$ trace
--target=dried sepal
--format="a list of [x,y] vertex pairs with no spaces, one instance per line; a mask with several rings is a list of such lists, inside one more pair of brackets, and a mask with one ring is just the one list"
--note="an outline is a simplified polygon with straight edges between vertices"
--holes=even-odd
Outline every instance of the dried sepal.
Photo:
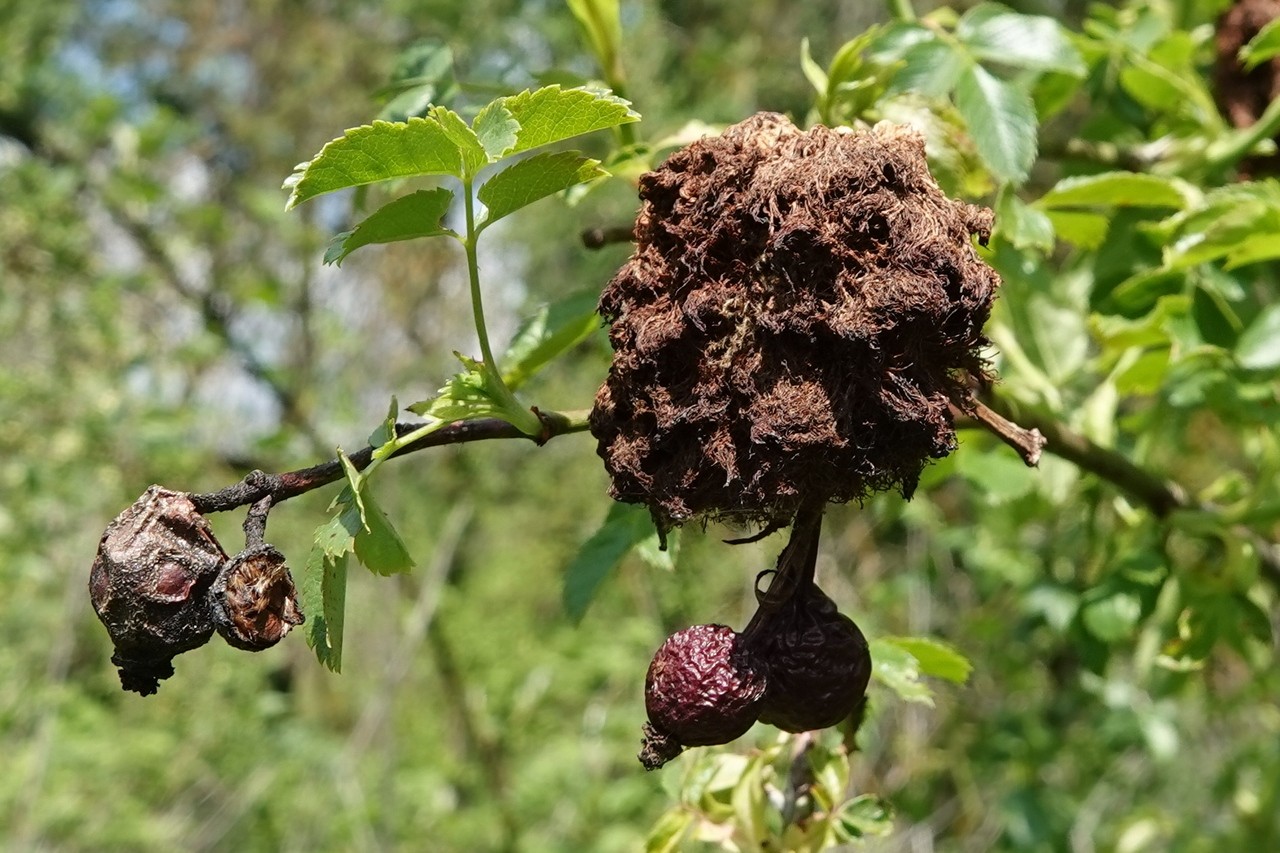
[[304,622],[304,617],[298,604],[295,586],[283,555],[271,545],[262,544],[245,550],[227,562],[211,588],[209,602],[217,632],[233,647],[256,652],[272,647],[287,635],[292,628]]

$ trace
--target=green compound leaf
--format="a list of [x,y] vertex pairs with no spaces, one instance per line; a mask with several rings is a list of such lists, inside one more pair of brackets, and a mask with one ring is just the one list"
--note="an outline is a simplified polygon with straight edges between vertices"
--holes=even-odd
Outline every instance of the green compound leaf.
[[909,653],[915,659],[921,675],[940,678],[959,684],[966,683],[972,670],[972,664],[966,657],[953,647],[939,640],[923,637],[890,637],[881,639]]
[[1086,65],[1058,22],[1049,17],[1016,13],[1000,4],[984,3],[971,9],[960,18],[955,31],[956,38],[974,55],[983,60],[1039,71],[1054,71],[1080,77],[1086,73]]
[[1246,70],[1250,70],[1280,54],[1280,17],[1267,23],[1252,40],[1241,48],[1238,55]]
[[1036,202],[1036,206],[1047,209],[1102,206],[1133,207],[1169,207],[1181,209],[1189,200],[1187,188],[1175,179],[1154,175],[1120,171],[1114,171],[1094,175],[1066,178],[1060,181]]
[[1028,175],[1037,151],[1037,121],[1032,101],[1026,92],[994,76],[976,63],[960,73],[955,92],[956,106],[966,125],[982,160],[997,177],[1013,183],[1021,183]]
[[285,208],[290,209],[315,196],[341,189],[394,179],[435,175],[450,175],[461,179],[465,173],[463,155],[451,133],[437,119],[412,117],[405,122],[386,122],[382,121],[348,130],[343,136],[327,143],[312,160],[299,165],[283,187],[292,191]]
[[505,367],[503,378],[509,389],[515,390],[557,356],[583,340],[602,325],[596,310],[599,291],[584,291],[557,302],[544,305],[521,325],[501,362]]
[[307,560],[305,574],[300,589],[301,607],[307,615],[306,641],[320,662],[335,673],[341,670],[347,572],[347,555],[345,551],[337,555],[330,553],[327,543],[343,538],[344,532],[338,519],[334,518],[316,530],[314,545]]
[[540,153],[520,161],[498,173],[483,184],[476,196],[487,207],[487,214],[482,225],[487,226],[517,210],[545,197],[569,188],[608,175],[599,165],[599,161],[581,156],[576,152]]
[[474,133],[485,151],[489,163],[495,162],[504,156],[515,146],[520,126],[500,99],[485,106],[476,117],[473,123]]
[[600,528],[584,542],[566,570],[562,595],[565,610],[570,619],[576,622],[582,618],[604,579],[614,570],[628,552],[654,533],[653,521],[643,508],[620,503],[614,503]]
[[611,94],[594,92],[584,89],[562,89],[558,84],[504,98],[502,103],[520,125],[516,145],[507,153],[517,153],[568,139],[598,130],[610,128],[639,120],[639,114],[630,109],[630,102]]
[[421,190],[391,201],[365,219],[353,229],[335,235],[325,253],[324,262],[340,264],[354,250],[366,245],[387,243],[425,237],[448,235],[456,236],[452,230],[443,226],[441,222],[453,199],[453,193],[443,187],[431,190]]

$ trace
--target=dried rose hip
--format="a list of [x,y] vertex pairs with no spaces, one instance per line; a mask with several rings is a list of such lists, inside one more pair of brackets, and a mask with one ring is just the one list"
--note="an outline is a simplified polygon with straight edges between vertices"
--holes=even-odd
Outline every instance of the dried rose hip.
[[727,743],[746,733],[755,721],[766,690],[766,675],[749,651],[743,645],[738,634],[724,624],[694,625],[670,636],[655,655],[647,673],[645,691],[648,722],[644,727],[644,743],[639,759],[648,770],[656,769],[675,757],[686,747]]
[[768,668],[769,681],[759,720],[789,732],[802,732],[836,725],[851,714],[863,699],[871,673],[872,664],[867,643],[861,631],[851,619],[838,612],[836,605],[814,583],[809,583],[794,594],[788,602],[766,619],[752,639],[751,647]]
[[259,545],[242,552],[226,563],[210,590],[210,606],[217,631],[232,647],[255,652],[272,647],[287,635],[292,628],[303,623],[304,618],[296,599],[296,590],[283,555],[271,545]]
[[108,631],[116,648],[111,661],[119,667],[122,688],[146,695],[156,692],[159,681],[173,675],[172,657],[205,644],[214,633],[214,622],[206,597],[227,557],[209,525],[186,495],[153,485],[131,506],[114,519],[105,530],[91,571],[90,591],[94,609]]
[[975,251],[972,237],[985,244],[993,224],[992,212],[947,198],[928,172],[922,135],[884,122],[867,131],[847,132],[818,126],[803,132],[781,115],[761,113],[673,154],[661,167],[639,179],[642,208],[635,225],[636,251],[603,291],[598,310],[609,321],[614,360],[591,413],[591,428],[609,476],[614,499],[646,505],[664,529],[699,517],[766,523],[789,517],[806,501],[846,502],[895,487],[910,496],[925,465],[956,447],[950,400],[964,407],[973,381],[986,378],[983,331],[1000,278]]

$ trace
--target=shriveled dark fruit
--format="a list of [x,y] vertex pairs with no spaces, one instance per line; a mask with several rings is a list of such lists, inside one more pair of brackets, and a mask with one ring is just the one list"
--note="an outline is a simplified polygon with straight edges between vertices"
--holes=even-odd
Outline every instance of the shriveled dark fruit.
[[807,583],[784,605],[761,622],[749,641],[750,647],[767,668],[769,675],[768,689],[760,710],[760,721],[789,732],[803,732],[836,725],[852,713],[864,697],[873,665],[865,638],[853,620],[838,612],[835,603],[813,583]]
[[116,649],[111,661],[118,666],[123,689],[146,695],[156,693],[159,681],[173,675],[172,657],[205,644],[214,633],[214,621],[207,602],[208,593],[227,557],[210,527],[186,495],[154,485],[107,526],[90,573],[90,591],[94,610],[109,632]]
[[680,753],[684,747],[723,744],[742,736],[756,720],[760,704],[766,693],[767,678],[763,670],[732,628],[717,623],[689,627],[668,637],[651,662],[646,678],[645,693],[649,722],[644,728],[644,743],[639,757],[647,770],[657,769]]
[[673,154],[662,167],[641,177],[635,253],[606,287],[599,305],[615,352],[610,372],[595,401],[590,424],[617,500],[647,505],[662,528],[700,517],[764,523],[792,516],[803,501],[846,502],[895,486],[909,497],[927,461],[949,454],[957,444],[948,400],[969,400],[971,380],[986,378],[984,326],[1000,279],[977,255],[971,237],[985,244],[994,221],[990,211],[946,198],[927,170],[923,137],[908,128],[882,124],[869,131],[843,132],[818,126],[804,133],[778,114],[762,113]]
[[283,555],[272,546],[264,544],[245,550],[227,562],[210,589],[209,602],[217,631],[232,647],[255,652],[272,647],[287,635],[292,628],[305,622],[297,601],[295,587]]

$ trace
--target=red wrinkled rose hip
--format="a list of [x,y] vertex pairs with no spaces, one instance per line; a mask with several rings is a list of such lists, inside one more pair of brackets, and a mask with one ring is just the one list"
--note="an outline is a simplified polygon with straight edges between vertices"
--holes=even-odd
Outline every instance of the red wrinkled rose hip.
[[678,755],[684,747],[723,744],[742,736],[755,722],[766,691],[767,677],[737,633],[724,624],[694,625],[670,636],[655,655],[646,676],[645,695],[649,723],[644,726],[644,743],[639,758],[647,770],[656,769]]

